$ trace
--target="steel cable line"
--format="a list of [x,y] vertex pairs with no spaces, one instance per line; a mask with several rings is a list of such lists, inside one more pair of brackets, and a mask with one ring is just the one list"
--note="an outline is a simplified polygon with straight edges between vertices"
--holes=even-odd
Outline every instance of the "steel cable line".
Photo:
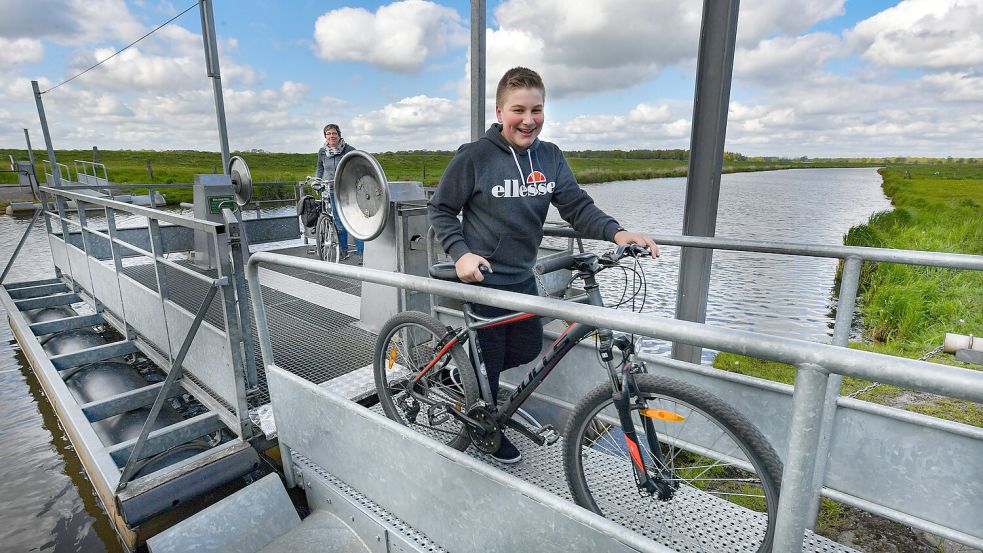
[[149,36],[160,29],[169,24],[186,13],[199,4],[199,2],[195,2],[184,10],[139,38],[118,51],[100,61],[79,73],[64,81],[44,91],[39,94],[45,94],[83,75],[93,69],[101,65]]

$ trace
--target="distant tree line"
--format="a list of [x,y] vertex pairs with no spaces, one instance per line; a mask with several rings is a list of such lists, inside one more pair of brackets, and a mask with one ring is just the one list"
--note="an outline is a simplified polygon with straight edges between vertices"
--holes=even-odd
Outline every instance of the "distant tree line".
[[[564,153],[565,157],[574,158],[613,159],[658,159],[688,161],[689,157],[689,150],[685,149],[640,149],[636,150],[593,150],[569,151]],[[725,152],[724,157],[724,161],[745,161],[747,157],[739,153]]]

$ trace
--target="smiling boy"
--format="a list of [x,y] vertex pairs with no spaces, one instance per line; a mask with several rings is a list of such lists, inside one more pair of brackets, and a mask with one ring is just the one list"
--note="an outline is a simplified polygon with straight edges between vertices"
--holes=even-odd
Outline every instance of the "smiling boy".
[[[590,196],[580,188],[560,149],[555,145],[538,139],[544,123],[545,86],[536,71],[521,67],[508,70],[499,82],[496,93],[496,114],[498,123],[492,124],[482,139],[461,146],[444,173],[428,206],[429,220],[442,247],[453,259],[459,280],[492,288],[536,295],[538,291],[533,270],[550,204],[556,206],[561,217],[586,237],[623,244],[634,243],[649,247],[653,256],[658,256],[658,246],[646,235],[626,230],[597,207]],[[543,347],[542,323],[539,318],[531,318],[512,324],[481,330],[478,335],[492,392],[497,397],[500,372],[533,360]],[[503,434],[502,445],[491,457],[503,463],[516,463],[522,456]],[[475,312],[486,317],[499,316],[509,311],[491,306],[475,305]],[[479,266],[486,266],[489,272],[483,275]]]

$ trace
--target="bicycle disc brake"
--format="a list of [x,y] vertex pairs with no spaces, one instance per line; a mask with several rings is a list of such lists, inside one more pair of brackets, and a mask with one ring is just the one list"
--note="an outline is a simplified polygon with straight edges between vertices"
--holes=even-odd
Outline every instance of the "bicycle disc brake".
[[470,424],[466,425],[469,436],[476,448],[485,453],[495,453],[498,449],[501,443],[502,433],[490,410],[482,406],[476,406],[468,411],[468,417],[479,422],[481,427]]

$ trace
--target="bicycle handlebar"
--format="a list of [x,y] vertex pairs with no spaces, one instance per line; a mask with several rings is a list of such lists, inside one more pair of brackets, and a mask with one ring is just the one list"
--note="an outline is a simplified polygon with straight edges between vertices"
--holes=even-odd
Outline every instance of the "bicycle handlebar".
[[574,269],[578,266],[593,259],[597,259],[601,261],[603,266],[609,266],[615,264],[621,259],[625,257],[636,257],[649,254],[649,250],[646,248],[633,243],[620,246],[613,251],[605,254],[599,258],[594,254],[567,254],[548,259],[539,263],[534,267],[534,271],[540,275],[563,269]]

